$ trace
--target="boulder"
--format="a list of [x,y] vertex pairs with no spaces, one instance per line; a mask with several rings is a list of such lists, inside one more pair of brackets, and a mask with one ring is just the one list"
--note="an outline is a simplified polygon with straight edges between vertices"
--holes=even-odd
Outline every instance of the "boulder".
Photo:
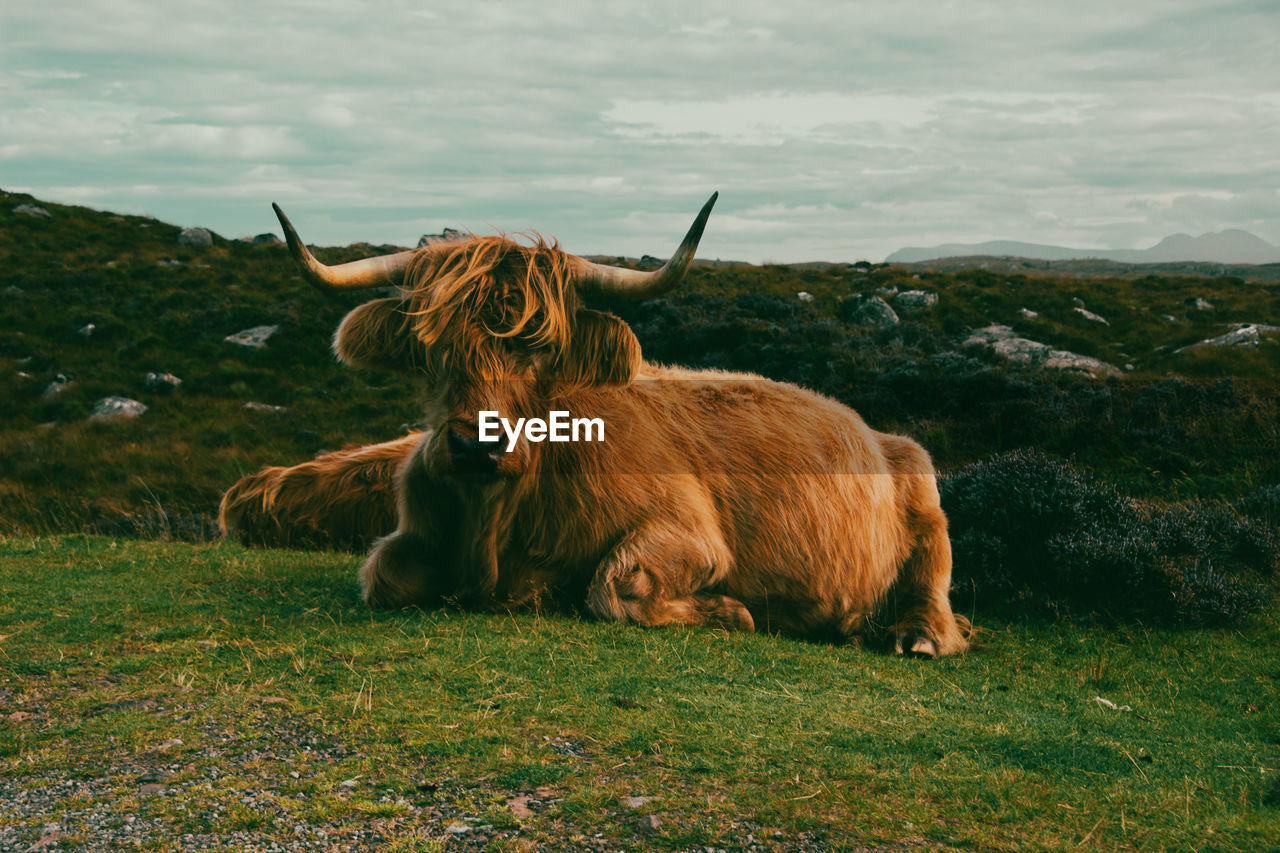
[[264,347],[268,339],[278,331],[279,325],[263,325],[248,329],[226,336],[223,341],[233,344],[251,348],[260,348]]
[[112,396],[100,399],[95,403],[89,420],[96,421],[139,417],[147,411],[148,407],[141,402],[123,397]]
[[205,228],[193,227],[182,229],[178,237],[179,244],[197,246],[212,246],[213,238],[212,232]]
[[899,317],[888,304],[878,296],[867,294],[859,294],[842,300],[839,304],[839,312],[843,319],[856,324],[881,328],[893,326],[899,323]]
[[1202,297],[1197,297],[1193,300],[1188,300],[1188,304],[1195,310],[1202,311],[1209,311],[1214,309],[1214,305]]
[[91,337],[97,325],[89,323],[77,330],[77,334],[86,338]]
[[935,292],[920,290],[908,290],[897,293],[893,298],[893,305],[900,310],[910,311],[932,309],[938,302],[940,296]]
[[809,303],[813,302],[815,298],[813,294],[805,291],[801,291],[796,294],[798,300],[802,302]]
[[36,205],[22,204],[13,208],[14,213],[20,215],[38,218],[48,218],[52,215],[45,209]]
[[273,233],[266,232],[255,236],[250,239],[251,243],[256,246],[263,245],[277,245],[283,242]]

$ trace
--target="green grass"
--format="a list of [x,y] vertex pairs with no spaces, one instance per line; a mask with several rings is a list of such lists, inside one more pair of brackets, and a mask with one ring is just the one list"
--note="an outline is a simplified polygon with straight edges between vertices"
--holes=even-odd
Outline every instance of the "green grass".
[[[259,847],[325,829],[330,842],[418,849],[451,844],[447,826],[469,820],[491,849],[555,848],[602,833],[608,848],[722,848],[833,849],[1273,849],[1280,840],[1280,669],[1274,655],[1280,632],[1273,615],[1236,630],[1159,631],[1140,627],[1009,621],[972,614],[983,627],[980,648],[963,657],[928,663],[759,635],[633,628],[544,614],[480,615],[445,610],[374,612],[358,603],[354,557],[328,553],[252,552],[227,544],[195,546],[103,538],[0,539],[0,787],[34,793],[74,779],[80,793],[58,799],[54,814],[0,813],[0,837],[24,850],[50,820],[62,820],[67,844],[95,844],[89,816],[108,822],[134,816],[146,843],[164,849],[183,833],[219,835],[223,844]],[[141,776],[166,772],[164,795],[142,795]],[[635,821],[651,813],[661,820],[656,834],[642,835]],[[530,796],[533,816],[517,817],[508,802]],[[636,810],[620,804],[629,795],[656,798]],[[1132,710],[1105,709],[1099,696]]]

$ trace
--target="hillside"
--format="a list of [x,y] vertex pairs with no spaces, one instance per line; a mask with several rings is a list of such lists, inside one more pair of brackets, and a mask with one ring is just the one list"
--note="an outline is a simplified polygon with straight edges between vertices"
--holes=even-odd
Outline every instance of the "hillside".
[[[1150,275],[1138,278],[982,270],[943,272],[862,263],[815,266],[699,266],[673,297],[636,304],[600,303],[630,321],[650,358],[682,364],[748,370],[815,388],[848,402],[875,427],[915,435],[947,471],[1007,450],[1031,446],[1076,462],[1134,494],[1169,499],[1208,497],[1238,499],[1280,482],[1276,427],[1280,346],[1265,325],[1280,325],[1280,284],[1228,276]],[[237,477],[262,465],[300,462],[322,451],[399,436],[419,416],[409,381],[403,376],[352,371],[333,362],[327,344],[340,318],[364,296],[321,294],[303,284],[281,245],[212,238],[206,246],[179,243],[180,228],[153,220],[49,203],[5,192],[0,199],[0,384],[6,411],[0,442],[0,529],[30,533],[81,529],[142,530],[196,538],[208,535],[218,497]],[[974,329],[1003,324],[1019,339],[1116,366],[1101,378],[1008,360],[990,346],[967,342]],[[148,410],[137,419],[90,421],[96,401],[115,396],[139,400]],[[1197,346],[1242,324],[1264,324],[1257,340],[1236,346]],[[261,348],[228,343],[227,336],[262,326],[277,328]],[[871,297],[884,297],[901,317],[885,326],[863,311]],[[319,251],[331,263],[394,248],[359,245]],[[937,305],[912,310],[895,291],[937,293]],[[47,216],[16,211],[24,205],[43,209]],[[148,374],[181,379],[176,386]]]

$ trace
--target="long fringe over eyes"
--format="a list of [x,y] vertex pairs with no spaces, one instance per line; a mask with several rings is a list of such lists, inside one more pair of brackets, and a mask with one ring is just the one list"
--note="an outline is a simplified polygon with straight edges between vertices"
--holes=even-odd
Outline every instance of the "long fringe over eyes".
[[548,348],[558,353],[569,345],[571,319],[579,306],[571,258],[535,231],[525,234],[532,245],[526,246],[502,236],[479,237],[443,252],[422,252],[410,262],[405,279],[414,332],[426,349],[447,352],[455,365],[476,378],[497,379],[503,365],[491,339],[515,338],[530,348]]

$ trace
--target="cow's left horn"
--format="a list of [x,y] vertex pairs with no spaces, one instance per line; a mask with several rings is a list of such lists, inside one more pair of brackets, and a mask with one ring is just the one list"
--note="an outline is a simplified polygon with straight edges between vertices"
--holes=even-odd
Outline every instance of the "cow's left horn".
[[654,271],[644,272],[595,263],[582,259],[582,268],[576,283],[580,291],[610,293],[639,298],[650,298],[662,295],[674,288],[683,278],[692,260],[713,206],[718,198],[718,192],[714,192],[703,207],[679,247],[666,264]]
[[273,202],[272,206],[282,226],[291,254],[304,276],[314,284],[326,289],[356,289],[401,284],[408,265],[417,252],[413,250],[368,258],[332,266],[323,265],[311,253],[299,237],[287,217],[278,205]]

